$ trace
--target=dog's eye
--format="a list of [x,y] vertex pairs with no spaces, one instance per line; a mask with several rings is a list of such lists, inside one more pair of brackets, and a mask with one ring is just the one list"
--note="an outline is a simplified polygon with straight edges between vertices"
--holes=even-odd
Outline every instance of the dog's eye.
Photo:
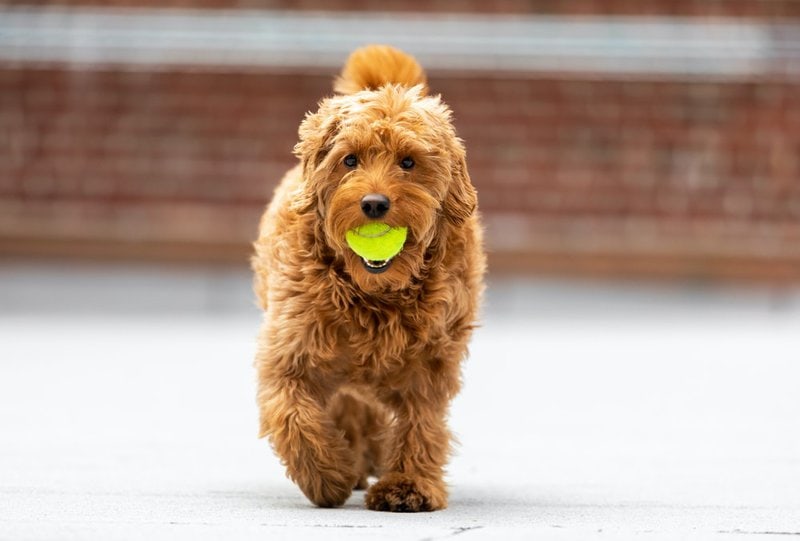
[[358,162],[357,158],[354,154],[350,154],[345,157],[343,161],[344,165],[351,168],[356,167],[356,166]]
[[401,160],[400,165],[402,169],[408,170],[413,168],[415,164],[414,160],[410,157],[406,157]]

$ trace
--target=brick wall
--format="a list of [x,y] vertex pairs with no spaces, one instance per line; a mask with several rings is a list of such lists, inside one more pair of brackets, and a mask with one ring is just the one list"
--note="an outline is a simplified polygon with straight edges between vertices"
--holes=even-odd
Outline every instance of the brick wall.
[[18,246],[36,240],[63,241],[65,250],[82,250],[81,243],[108,252],[152,249],[161,254],[160,246],[186,245],[181,251],[196,250],[201,257],[241,257],[255,233],[258,215],[284,171],[293,164],[292,147],[296,140],[297,125],[304,114],[329,87],[327,78],[260,74],[158,72],[46,69],[0,69],[0,133],[9,134],[1,149],[6,159],[0,159],[0,233]]
[[[462,74],[433,71],[430,83],[455,110],[457,128],[468,145],[469,166],[487,223],[492,267],[497,270],[779,281],[800,280],[800,81],[785,77],[750,80],[600,78],[595,75],[511,74]],[[276,182],[294,161],[291,152],[300,119],[322,96],[330,93],[331,74],[244,70],[162,69],[0,64],[0,253],[28,254],[245,260],[259,215]],[[647,5],[716,5],[721,3],[661,2]],[[763,6],[792,6],[794,2],[749,3]]]

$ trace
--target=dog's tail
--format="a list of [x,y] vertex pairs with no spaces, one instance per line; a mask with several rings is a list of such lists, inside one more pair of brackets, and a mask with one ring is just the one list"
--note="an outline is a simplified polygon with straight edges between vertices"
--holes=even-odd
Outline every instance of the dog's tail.
[[366,89],[375,90],[387,84],[398,84],[406,86],[426,85],[426,76],[421,66],[412,56],[396,48],[385,45],[368,45],[354,51],[349,57],[340,75],[334,82],[334,90],[341,94],[350,94]]

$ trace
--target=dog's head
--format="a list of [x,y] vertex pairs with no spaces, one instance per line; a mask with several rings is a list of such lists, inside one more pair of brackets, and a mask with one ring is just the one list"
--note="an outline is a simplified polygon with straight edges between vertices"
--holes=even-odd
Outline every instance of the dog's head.
[[[396,50],[372,46],[358,51],[350,59],[336,88],[340,91],[360,87],[366,89],[322,100],[318,112],[308,114],[300,128],[300,141],[294,149],[303,163],[303,188],[295,205],[299,212],[314,212],[318,221],[317,241],[325,244],[344,264],[345,271],[362,290],[371,291],[404,289],[416,277],[422,276],[435,261],[434,253],[445,241],[449,231],[460,226],[476,209],[476,195],[467,172],[464,147],[457,137],[451,121],[451,112],[438,96],[426,95],[424,76],[413,58]],[[402,251],[387,260],[369,260],[356,254],[346,241],[347,232],[375,221],[408,229]],[[411,72],[412,76],[398,75],[398,66]],[[354,64],[365,66],[354,75]],[[417,69],[416,74],[408,67],[410,61]],[[394,62],[387,62],[387,53]]]

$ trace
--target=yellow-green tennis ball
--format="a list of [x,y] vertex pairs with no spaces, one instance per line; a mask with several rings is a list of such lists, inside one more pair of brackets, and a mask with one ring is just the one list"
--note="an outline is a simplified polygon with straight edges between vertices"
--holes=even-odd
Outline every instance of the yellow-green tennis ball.
[[374,222],[346,231],[346,241],[349,247],[357,254],[363,258],[372,261],[383,261],[391,259],[402,250],[407,236],[407,227],[392,227],[384,223]]

